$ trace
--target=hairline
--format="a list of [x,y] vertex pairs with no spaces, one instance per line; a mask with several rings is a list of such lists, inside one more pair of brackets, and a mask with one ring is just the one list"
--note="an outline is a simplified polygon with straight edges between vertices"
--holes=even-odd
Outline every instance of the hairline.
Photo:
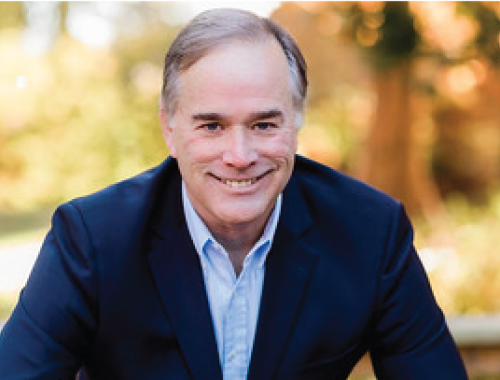
[[[172,82],[169,87],[171,91],[170,96],[171,100],[167,102],[163,90],[160,96],[160,106],[166,110],[168,119],[171,127],[175,126],[174,117],[177,109],[181,84],[181,75],[187,71],[198,62],[219,48],[225,43],[241,43],[253,45],[270,41],[275,41],[281,50],[286,60],[289,74],[289,88],[291,92],[293,107],[295,112],[294,125],[298,130],[302,126],[303,116],[304,100],[300,94],[299,85],[297,82],[299,73],[294,73],[293,67],[290,63],[279,41],[270,33],[267,35],[262,35],[257,38],[252,39],[235,36],[228,38],[223,42],[215,43],[200,53],[196,59],[190,60],[188,64],[183,65],[177,70],[174,78],[169,78]],[[294,76],[298,77],[296,80]]]
[[[197,62],[208,55],[214,50],[225,44],[238,42],[252,44],[275,40],[279,46],[287,62],[290,78],[290,88],[294,110],[297,115],[295,122],[296,126],[300,127],[304,109],[307,87],[306,63],[294,38],[284,29],[271,19],[260,17],[247,11],[232,9],[215,9],[203,12],[194,18],[187,26],[182,29],[172,43],[165,58],[163,82],[160,100],[160,105],[166,112],[169,119],[175,113],[178,104],[181,74],[186,71]],[[225,19],[229,21],[226,25]]]

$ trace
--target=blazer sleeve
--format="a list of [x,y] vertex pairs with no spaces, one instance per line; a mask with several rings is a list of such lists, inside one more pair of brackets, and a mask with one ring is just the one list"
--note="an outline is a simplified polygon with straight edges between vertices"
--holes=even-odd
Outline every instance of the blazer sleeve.
[[36,262],[25,287],[21,293],[17,306],[2,331],[0,337],[0,376],[1,380],[22,379],[52,380],[57,379],[74,379],[81,362],[92,343],[96,327],[97,291],[97,267],[92,243],[80,212],[71,204],[65,204],[58,209],[54,215],[51,228],[43,244]]
[[375,318],[374,334],[371,355],[376,377],[380,379],[432,380],[449,379],[460,380],[468,378],[456,346],[447,327],[443,314],[435,300],[426,274],[413,246],[413,229],[401,205],[389,230],[386,246],[386,256],[381,260]]

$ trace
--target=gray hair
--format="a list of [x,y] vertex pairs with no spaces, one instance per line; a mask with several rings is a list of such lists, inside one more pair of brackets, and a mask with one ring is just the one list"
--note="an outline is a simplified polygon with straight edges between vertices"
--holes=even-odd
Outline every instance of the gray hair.
[[177,96],[179,77],[179,73],[188,69],[216,47],[231,41],[238,40],[249,42],[261,41],[270,37],[275,38],[282,48],[288,63],[290,71],[292,93],[294,106],[300,116],[303,110],[307,88],[306,63],[297,44],[291,35],[275,22],[267,18],[262,18],[250,12],[236,9],[212,9],[204,12],[195,17],[190,23],[181,30],[171,45],[166,55],[164,68],[161,101],[165,107],[168,115],[173,115],[177,106]]

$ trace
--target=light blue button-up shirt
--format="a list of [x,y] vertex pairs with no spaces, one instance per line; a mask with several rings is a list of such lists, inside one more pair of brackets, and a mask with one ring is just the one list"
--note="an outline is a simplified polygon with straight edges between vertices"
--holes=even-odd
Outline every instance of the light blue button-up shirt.
[[203,270],[204,280],[210,307],[224,380],[242,380],[246,379],[256,328],[265,271],[265,263],[276,230],[281,208],[282,194],[278,196],[275,206],[262,236],[252,248],[244,260],[242,272],[237,277],[227,252],[216,240],[194,209],[188,196],[184,182],[182,188],[183,206],[189,232],[199,257]]

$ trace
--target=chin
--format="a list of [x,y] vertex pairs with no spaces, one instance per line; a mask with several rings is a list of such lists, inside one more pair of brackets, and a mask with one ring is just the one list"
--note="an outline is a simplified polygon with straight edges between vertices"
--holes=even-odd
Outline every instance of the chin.
[[228,214],[224,215],[220,218],[225,224],[230,225],[237,225],[242,224],[249,223],[255,220],[257,216],[253,215],[244,215],[240,214],[232,215],[226,215]]
[[255,208],[244,210],[241,209],[228,212],[223,212],[219,214],[221,219],[227,224],[233,224],[233,225],[249,223],[257,220],[264,212],[261,213],[257,212]]

